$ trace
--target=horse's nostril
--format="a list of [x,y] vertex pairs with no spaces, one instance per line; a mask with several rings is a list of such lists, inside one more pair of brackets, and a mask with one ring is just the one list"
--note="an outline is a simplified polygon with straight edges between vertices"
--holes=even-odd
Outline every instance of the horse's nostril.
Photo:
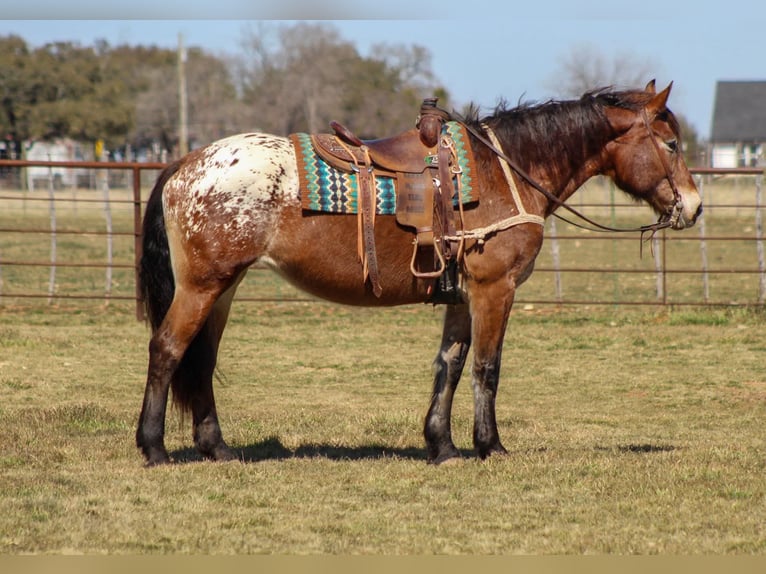
[[703,209],[703,208],[702,204],[700,204],[697,209],[694,215],[694,220],[695,222],[698,218],[698,217],[702,215]]

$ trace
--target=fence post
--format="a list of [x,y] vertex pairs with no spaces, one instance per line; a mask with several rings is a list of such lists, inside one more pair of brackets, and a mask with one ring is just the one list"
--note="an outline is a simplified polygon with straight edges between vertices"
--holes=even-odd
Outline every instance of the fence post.
[[653,256],[656,276],[656,285],[657,301],[664,303],[665,299],[665,293],[664,250],[661,254],[659,240],[656,233],[654,233],[651,239],[652,243],[651,250]]
[[102,169],[99,176],[102,180],[102,186],[104,202],[104,212],[106,225],[107,255],[107,262],[105,282],[105,305],[108,305],[111,297],[111,293],[113,270],[113,231],[111,210],[110,193],[108,171]]
[[[698,222],[700,241],[700,249],[702,272],[703,294],[703,300],[705,304],[709,303],[709,274],[706,237],[706,217],[701,217]],[[704,185],[702,176],[695,176],[698,190],[703,205],[705,205],[704,198]]]
[[766,299],[766,265],[764,261],[763,228],[762,203],[762,187],[763,175],[756,175],[756,211],[755,215],[756,221],[756,244],[758,261],[759,277],[759,304],[763,304]]
[[48,299],[48,305],[52,304],[55,292],[57,248],[55,196],[54,189],[54,176],[52,166],[49,166],[49,179],[48,183],[49,205],[51,240],[50,265]]
[[134,248],[134,277],[136,306],[135,311],[137,320],[142,321],[145,319],[142,294],[139,282],[139,274],[142,251],[141,241],[142,233],[141,176],[140,166],[134,165],[132,169],[133,179]]
[[557,235],[556,220],[553,216],[549,220],[549,236],[551,243],[551,247],[552,261],[554,269],[554,282],[555,298],[557,303],[561,303],[563,299],[560,263],[560,250]]

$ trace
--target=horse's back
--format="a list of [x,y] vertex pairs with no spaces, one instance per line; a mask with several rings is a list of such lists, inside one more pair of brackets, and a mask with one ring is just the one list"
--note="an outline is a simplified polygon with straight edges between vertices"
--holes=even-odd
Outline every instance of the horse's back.
[[265,205],[272,206],[298,201],[298,183],[294,149],[288,139],[267,134],[249,133],[227,137],[191,152],[181,160],[181,166],[166,186],[165,211],[171,215],[174,206],[195,214],[203,207],[221,207],[230,212],[259,210]]

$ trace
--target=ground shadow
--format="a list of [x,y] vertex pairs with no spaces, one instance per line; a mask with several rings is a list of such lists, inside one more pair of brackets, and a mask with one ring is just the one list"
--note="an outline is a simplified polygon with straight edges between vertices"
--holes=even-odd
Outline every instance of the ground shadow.
[[627,444],[612,446],[611,447],[601,446],[596,447],[596,450],[603,451],[617,451],[623,453],[648,454],[677,451],[679,447],[671,445],[659,445],[644,443],[641,444]]
[[617,449],[621,452],[628,452],[640,454],[645,454],[667,452],[671,452],[677,450],[677,447],[670,445],[637,444],[629,444],[627,445],[618,445]]
[[[398,448],[377,444],[354,446],[319,444],[306,444],[293,449],[288,448],[275,436],[256,443],[232,448],[240,461],[246,463],[252,463],[270,460],[282,460],[294,458],[325,458],[331,460],[368,460],[394,458],[410,460],[428,461],[426,449],[412,447]],[[671,445],[643,444],[626,444],[610,446],[596,446],[595,451],[601,451],[641,454],[663,453],[676,451],[679,447]],[[170,452],[171,460],[177,463],[191,463],[205,460],[196,449],[189,447]],[[477,455],[473,450],[461,449],[460,453],[463,459],[474,459]],[[547,452],[549,448],[539,447],[525,452]],[[520,452],[511,451],[511,456]]]
[[[413,460],[428,461],[426,449],[413,447],[401,448],[393,448],[389,446],[375,444],[369,445],[353,446],[318,444],[310,444],[302,445],[295,449],[285,447],[277,437],[271,437],[259,442],[248,445],[232,448],[241,462],[250,463],[271,460],[281,460],[293,458],[324,458],[332,460],[365,460],[395,458]],[[176,450],[170,453],[171,459],[177,463],[187,463],[205,460],[194,448],[185,448]],[[460,455],[466,458],[474,458],[474,453],[469,450],[463,450]]]

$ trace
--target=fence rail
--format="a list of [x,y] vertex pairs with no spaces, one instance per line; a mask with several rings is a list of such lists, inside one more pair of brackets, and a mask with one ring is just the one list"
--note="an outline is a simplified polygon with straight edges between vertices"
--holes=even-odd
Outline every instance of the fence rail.
[[[763,170],[754,168],[723,169],[699,168],[692,170],[703,198],[704,214],[695,228],[681,232],[660,232],[644,246],[637,234],[594,233],[581,230],[550,218],[546,226],[546,242],[531,280],[520,290],[517,303],[529,307],[537,305],[664,305],[763,306],[766,301],[766,269],[763,222]],[[165,167],[163,163],[119,162],[76,162],[0,160],[0,173],[19,172],[28,167],[49,167],[48,189],[23,190],[0,183],[0,305],[17,304],[19,300],[72,301],[134,301],[137,318],[143,314],[136,278],[141,249],[141,223],[143,208],[155,172]],[[569,200],[582,210],[615,223],[647,222],[652,216],[647,208],[617,200],[615,187],[596,182]],[[240,289],[238,301],[313,301],[256,266],[260,289]],[[93,170],[96,189],[60,189],[54,184],[53,169]],[[129,172],[128,183],[118,188],[111,184],[110,172]],[[91,271],[103,273],[103,288],[98,288]],[[47,280],[40,277],[47,270]]]

